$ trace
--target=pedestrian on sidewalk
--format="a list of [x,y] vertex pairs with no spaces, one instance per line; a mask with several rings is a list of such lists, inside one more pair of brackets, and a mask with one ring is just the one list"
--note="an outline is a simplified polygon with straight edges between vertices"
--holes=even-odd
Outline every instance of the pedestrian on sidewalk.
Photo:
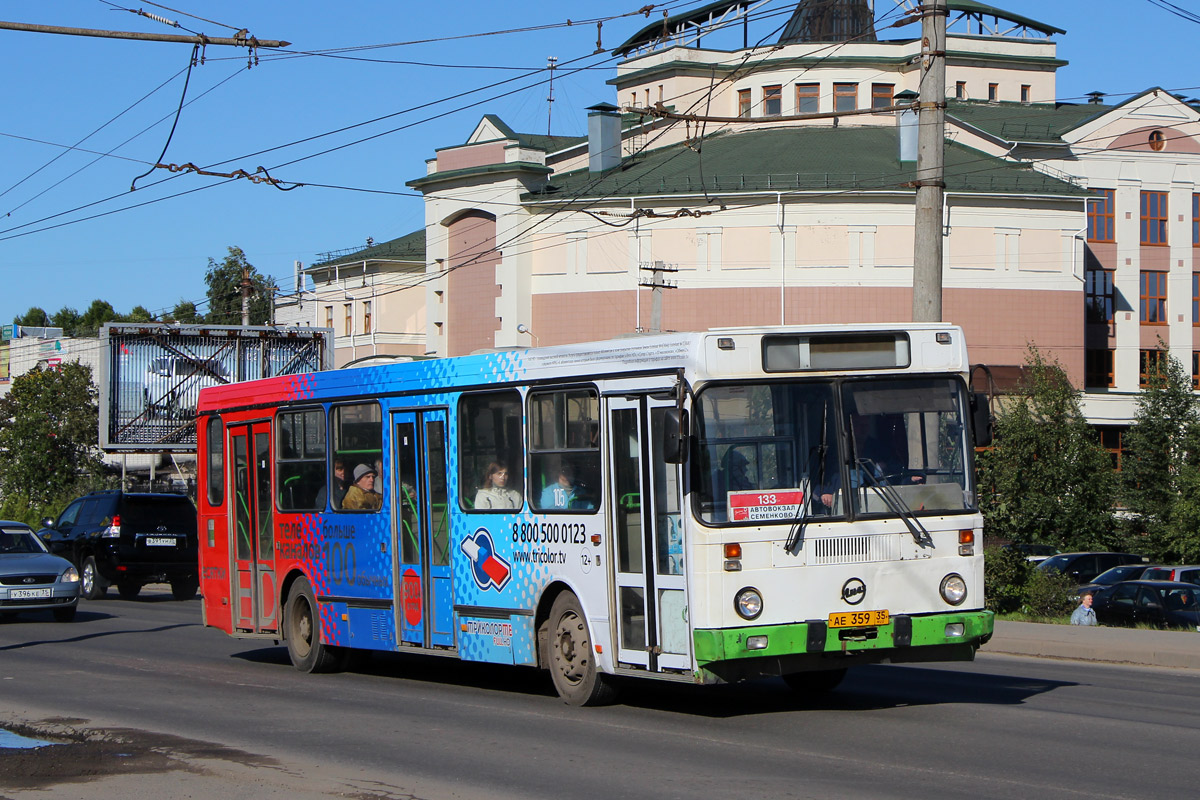
[[1092,609],[1093,595],[1091,591],[1083,593],[1080,599],[1080,604],[1072,614],[1070,621],[1070,625],[1095,626],[1098,624],[1094,610]]

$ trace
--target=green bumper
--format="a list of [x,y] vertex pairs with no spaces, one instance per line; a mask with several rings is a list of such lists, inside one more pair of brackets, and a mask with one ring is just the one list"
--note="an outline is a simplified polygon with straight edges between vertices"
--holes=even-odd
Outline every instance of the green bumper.
[[[992,611],[980,610],[927,615],[894,617],[888,625],[867,629],[845,629],[829,628],[822,622],[814,622],[764,626],[751,626],[727,629],[699,629],[694,632],[694,651],[698,666],[739,659],[753,659],[804,654],[841,653],[962,645],[977,647],[989,639],[994,629],[994,615]],[[748,639],[764,635],[768,641],[765,648],[749,650]],[[947,625],[962,624],[962,636],[946,636]]]

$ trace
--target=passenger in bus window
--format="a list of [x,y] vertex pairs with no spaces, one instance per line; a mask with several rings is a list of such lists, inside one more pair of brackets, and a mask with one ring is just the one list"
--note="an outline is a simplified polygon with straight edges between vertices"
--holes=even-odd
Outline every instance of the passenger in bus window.
[[340,508],[348,487],[344,461],[339,458],[334,460],[333,479],[330,487],[322,487],[318,493],[316,501],[317,508],[324,509],[327,496],[327,488],[332,488],[332,507],[336,509]]
[[544,510],[553,509],[593,509],[595,504],[582,496],[582,488],[575,483],[575,468],[569,463],[564,462],[558,469],[555,480],[547,485],[540,496],[539,508]]
[[384,479],[383,462],[381,458],[375,460],[375,471],[376,475],[374,488],[373,491],[377,494],[381,495],[384,487]]
[[348,510],[378,510],[382,504],[382,496],[374,492],[375,471],[369,466],[365,464],[360,464],[355,467],[353,484],[349,487],[343,501],[342,508]]
[[522,499],[519,492],[507,487],[509,476],[509,469],[506,463],[502,461],[493,461],[489,463],[474,501],[474,509],[519,509],[522,505]]

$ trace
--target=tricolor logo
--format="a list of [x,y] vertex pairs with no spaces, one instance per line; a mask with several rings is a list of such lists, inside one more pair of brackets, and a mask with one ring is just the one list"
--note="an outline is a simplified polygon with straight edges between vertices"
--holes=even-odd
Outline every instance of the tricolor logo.
[[511,577],[511,568],[508,562],[496,554],[494,544],[489,532],[484,528],[480,528],[470,537],[463,540],[461,549],[471,562],[473,579],[482,591],[493,587],[498,591],[502,591]]

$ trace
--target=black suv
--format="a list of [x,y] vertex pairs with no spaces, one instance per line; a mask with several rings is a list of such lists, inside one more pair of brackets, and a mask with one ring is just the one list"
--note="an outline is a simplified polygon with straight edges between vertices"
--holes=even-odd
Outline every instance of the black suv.
[[1102,552],[1084,552],[1080,553],[1062,553],[1051,556],[1037,564],[1036,570],[1059,572],[1068,576],[1078,584],[1087,584],[1100,574],[1113,567],[1130,564],[1145,563],[1147,567],[1151,566],[1143,556],[1124,553]]
[[169,582],[175,599],[185,600],[194,597],[198,588],[198,549],[196,508],[187,495],[159,493],[126,493],[118,491],[103,491],[89,494],[72,501],[57,519],[46,518],[39,534],[52,552],[71,561],[80,571],[82,595],[90,601],[104,597],[109,585],[115,584],[122,599],[134,599],[146,583]]

